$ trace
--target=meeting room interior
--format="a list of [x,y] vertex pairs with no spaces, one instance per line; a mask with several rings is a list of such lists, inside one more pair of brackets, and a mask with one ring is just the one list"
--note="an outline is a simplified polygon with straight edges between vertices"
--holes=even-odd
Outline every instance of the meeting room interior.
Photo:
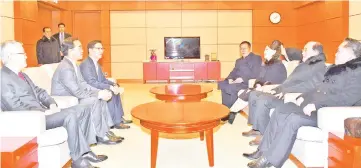
[[361,168],[361,0],[355,0],[111,0],[0,0],[0,56],[1,66],[0,159],[2,168],[149,168],[232,168],[236,167],[263,168],[273,167],[280,168],[326,167],[333,168]]

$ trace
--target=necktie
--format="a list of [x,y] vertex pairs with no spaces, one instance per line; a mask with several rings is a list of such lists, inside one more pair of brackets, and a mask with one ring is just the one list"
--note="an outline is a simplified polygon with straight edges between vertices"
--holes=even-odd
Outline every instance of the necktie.
[[19,71],[18,75],[21,79],[25,81],[25,79],[24,75],[20,72]]

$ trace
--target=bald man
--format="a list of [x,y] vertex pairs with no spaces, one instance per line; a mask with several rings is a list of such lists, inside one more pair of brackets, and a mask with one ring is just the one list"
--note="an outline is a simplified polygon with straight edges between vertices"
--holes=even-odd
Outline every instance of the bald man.
[[267,93],[256,91],[251,91],[249,98],[249,113],[248,124],[253,125],[251,130],[243,133],[243,136],[254,136],[257,138],[249,143],[252,145],[258,145],[262,136],[266,129],[270,119],[269,113],[271,109],[283,103],[284,99],[281,99],[285,93],[304,93],[309,91],[314,88],[319,84],[322,83],[324,73],[326,72],[326,67],[325,62],[326,58],[323,52],[323,47],[321,43],[315,42],[308,42],[305,46],[302,53],[303,57],[302,59],[303,63],[299,64],[286,80],[286,81],[271,91],[271,93]]

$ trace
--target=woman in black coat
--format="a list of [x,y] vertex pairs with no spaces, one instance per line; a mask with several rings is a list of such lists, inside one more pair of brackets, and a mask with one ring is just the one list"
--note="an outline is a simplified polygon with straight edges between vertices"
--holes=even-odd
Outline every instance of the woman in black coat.
[[278,40],[274,40],[269,46],[266,46],[264,53],[264,58],[265,60],[263,64],[260,69],[260,72],[257,78],[253,88],[248,89],[244,90],[240,90],[238,93],[238,98],[236,102],[234,103],[230,109],[231,112],[228,119],[229,123],[232,124],[234,120],[237,113],[248,105],[248,100],[249,94],[251,90],[259,90],[263,85],[276,84],[280,84],[284,82],[284,81],[287,77],[287,71],[284,65],[280,59],[281,53],[281,47],[282,43]]

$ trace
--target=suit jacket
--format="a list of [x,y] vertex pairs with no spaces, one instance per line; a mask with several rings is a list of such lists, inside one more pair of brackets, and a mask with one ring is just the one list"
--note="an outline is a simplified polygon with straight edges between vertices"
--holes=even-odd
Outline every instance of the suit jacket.
[[[58,42],[60,48],[61,48],[60,39],[59,40],[60,36],[59,38],[59,32],[53,35],[53,36]],[[65,39],[72,36],[71,34],[64,32],[64,39]]]
[[240,77],[242,78],[245,83],[248,83],[248,80],[251,79],[257,78],[259,74],[261,65],[262,65],[262,60],[260,56],[252,53],[250,53],[247,57],[243,58],[240,58],[236,60],[235,66],[229,75],[226,79],[236,79]]
[[300,105],[303,109],[307,104],[315,104],[317,110],[323,107],[349,106],[358,105],[361,99],[361,57],[350,61],[344,64],[332,66],[332,67],[328,69],[324,76],[324,79],[320,85],[312,91],[305,93],[300,96],[304,98],[304,102]]
[[286,69],[284,65],[281,61],[275,61],[274,63],[266,65],[261,66],[259,75],[256,79],[256,83],[258,82],[262,85],[266,83],[271,84],[280,84],[284,82],[287,77],[287,73]]
[[84,80],[80,70],[78,66],[76,65],[76,71],[71,61],[66,58],[64,58],[60,63],[54,73],[52,80],[51,94],[53,95],[60,96],[73,96],[78,98],[79,99],[83,99],[91,97],[97,97],[98,93],[99,90],[91,86]]
[[49,108],[50,104],[56,104],[55,100],[44,90],[35,85],[32,81],[26,74],[22,73],[26,81],[23,80],[16,74],[8,68],[4,66],[1,70],[1,78],[2,76],[1,85],[1,107],[3,111],[15,111],[32,110],[45,111]]
[[304,93],[309,91],[313,89],[317,86],[322,83],[323,78],[326,71],[325,59],[326,59],[324,54],[319,54],[321,55],[314,56],[310,58],[304,62],[298,65],[295,69],[283,83],[274,89],[277,93],[283,92],[284,93]]
[[[106,79],[102,71],[100,64],[97,62],[94,64],[94,61],[89,57],[83,61],[79,66],[81,71],[82,75],[87,83],[92,86],[99,89],[103,90],[104,89],[110,89],[110,86],[114,85],[114,83]],[[98,66],[98,72],[97,74],[96,69],[95,64],[97,64]]]
[[50,40],[44,36],[39,40],[37,41],[36,50],[38,64],[44,64],[59,63],[61,60],[59,43],[58,42],[54,37],[51,37]]

